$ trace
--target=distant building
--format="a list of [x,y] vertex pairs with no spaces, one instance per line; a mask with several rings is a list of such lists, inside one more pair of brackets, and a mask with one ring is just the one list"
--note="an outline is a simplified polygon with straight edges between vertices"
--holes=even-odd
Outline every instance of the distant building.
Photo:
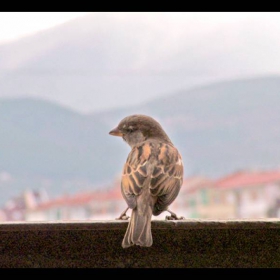
[[[180,216],[187,218],[218,219],[253,218],[257,218],[280,217],[280,171],[260,171],[256,172],[248,171],[243,171],[230,174],[217,180],[213,180],[208,178],[197,176],[185,178],[179,194],[168,209]],[[111,188],[104,187],[97,191],[79,193],[74,195],[65,195],[53,200],[43,200],[39,203],[34,201],[34,196],[25,196],[25,202],[29,205],[24,207],[17,218],[29,221],[47,221],[70,220],[94,220],[115,219],[124,211],[127,205],[121,194],[120,186],[120,182],[118,179]],[[164,219],[169,213],[164,211],[161,215],[152,217],[152,219]],[[132,210],[128,210],[129,217]],[[0,218],[4,213],[0,212]],[[13,216],[16,213],[14,208]]]
[[125,210],[126,206],[125,202],[122,197],[120,188],[114,188],[108,189],[103,189],[98,191],[84,192],[73,195],[65,195],[53,200],[37,205],[37,207],[26,211],[25,216],[25,221],[47,221],[70,220],[84,220],[115,219]]
[[217,197],[215,189],[215,182],[209,178],[197,176],[185,178],[182,188],[175,202],[176,207],[180,208],[185,218],[224,218],[233,215],[234,211],[234,206],[228,204],[226,200],[222,203],[217,201]]
[[44,189],[43,189],[35,191],[31,190],[27,190],[25,191],[21,194],[8,200],[5,204],[0,211],[0,220],[3,221],[24,221],[25,219],[25,212],[32,209],[36,208],[40,203],[43,203],[49,200],[49,199],[48,195]]
[[217,197],[221,202],[225,197],[228,203],[235,206],[234,218],[267,218],[271,217],[275,218],[280,217],[280,170],[275,171],[243,171],[237,172],[220,179],[215,183],[216,187],[216,193]]
[[171,208],[178,211],[187,218],[231,219],[234,218],[261,218],[280,217],[280,170],[276,171],[245,171],[237,172],[228,175],[215,181],[202,177],[193,177],[185,178],[182,188],[177,198]]

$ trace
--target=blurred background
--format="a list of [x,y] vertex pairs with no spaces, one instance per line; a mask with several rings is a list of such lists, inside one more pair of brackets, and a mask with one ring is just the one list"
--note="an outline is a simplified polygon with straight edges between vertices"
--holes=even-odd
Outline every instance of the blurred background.
[[[159,121],[183,156],[185,171],[184,183],[178,197],[169,209],[187,218],[231,219],[240,218],[280,218],[280,12],[26,12],[0,12],[0,221],[92,220],[97,219],[115,219],[127,207],[120,193],[120,179],[122,168],[130,149],[120,138],[112,137],[108,134],[124,116],[137,113],[150,115]],[[162,219],[167,213],[155,218]]]

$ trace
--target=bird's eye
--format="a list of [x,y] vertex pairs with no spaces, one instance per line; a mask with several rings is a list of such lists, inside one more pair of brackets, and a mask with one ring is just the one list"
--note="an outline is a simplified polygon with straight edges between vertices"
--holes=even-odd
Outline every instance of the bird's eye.
[[134,131],[134,128],[131,126],[130,125],[127,129],[127,133],[128,132],[130,133]]

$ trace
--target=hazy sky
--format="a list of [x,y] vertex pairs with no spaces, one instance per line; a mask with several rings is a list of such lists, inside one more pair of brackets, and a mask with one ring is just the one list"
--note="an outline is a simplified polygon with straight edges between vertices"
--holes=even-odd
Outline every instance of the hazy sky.
[[[0,97],[8,97],[29,96],[48,99],[82,112],[89,112],[136,104],[180,90],[185,90],[198,85],[231,79],[280,74],[280,12],[0,12],[0,44],[8,44],[1,47],[0,57],[2,76],[0,74]],[[88,17],[75,22],[77,27],[73,24],[65,24],[64,28],[54,27],[79,17]],[[50,28],[54,29],[37,37],[31,35]],[[8,43],[28,35],[31,37],[12,44]],[[57,73],[64,73],[60,77]]]
[[0,43],[3,43],[11,41],[27,35],[30,35],[38,31],[46,29],[65,22],[72,19],[88,14],[90,12],[0,12]]
[[[38,31],[46,29],[65,22],[72,19],[83,16],[93,12],[0,12],[0,43],[3,43],[18,39],[27,35],[30,35]],[[183,20],[188,13],[188,18],[192,18],[195,20],[201,17],[210,24],[219,24],[222,22],[237,21],[254,17],[278,21],[280,25],[280,12],[168,12],[171,17],[175,17],[179,20]],[[121,16],[129,12],[113,12]],[[159,13],[158,12],[146,12],[152,16]]]

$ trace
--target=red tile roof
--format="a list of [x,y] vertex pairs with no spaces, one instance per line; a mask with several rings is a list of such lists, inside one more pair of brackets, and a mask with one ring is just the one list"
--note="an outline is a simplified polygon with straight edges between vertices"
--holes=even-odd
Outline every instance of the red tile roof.
[[273,171],[242,171],[234,173],[218,180],[217,180],[215,185],[220,188],[235,188],[247,186],[253,186],[272,183],[276,182],[280,182],[280,170],[277,170]]
[[199,176],[194,176],[192,177],[184,178],[183,184],[180,192],[182,193],[186,192],[187,193],[191,193],[201,188],[209,188],[213,186],[214,182],[214,181],[208,178]]
[[67,206],[84,205],[92,201],[99,201],[118,200],[123,199],[120,188],[113,188],[113,189],[88,192],[79,193],[74,195],[65,195],[50,201],[41,204],[36,207],[37,210],[41,210],[51,208],[57,206]]

